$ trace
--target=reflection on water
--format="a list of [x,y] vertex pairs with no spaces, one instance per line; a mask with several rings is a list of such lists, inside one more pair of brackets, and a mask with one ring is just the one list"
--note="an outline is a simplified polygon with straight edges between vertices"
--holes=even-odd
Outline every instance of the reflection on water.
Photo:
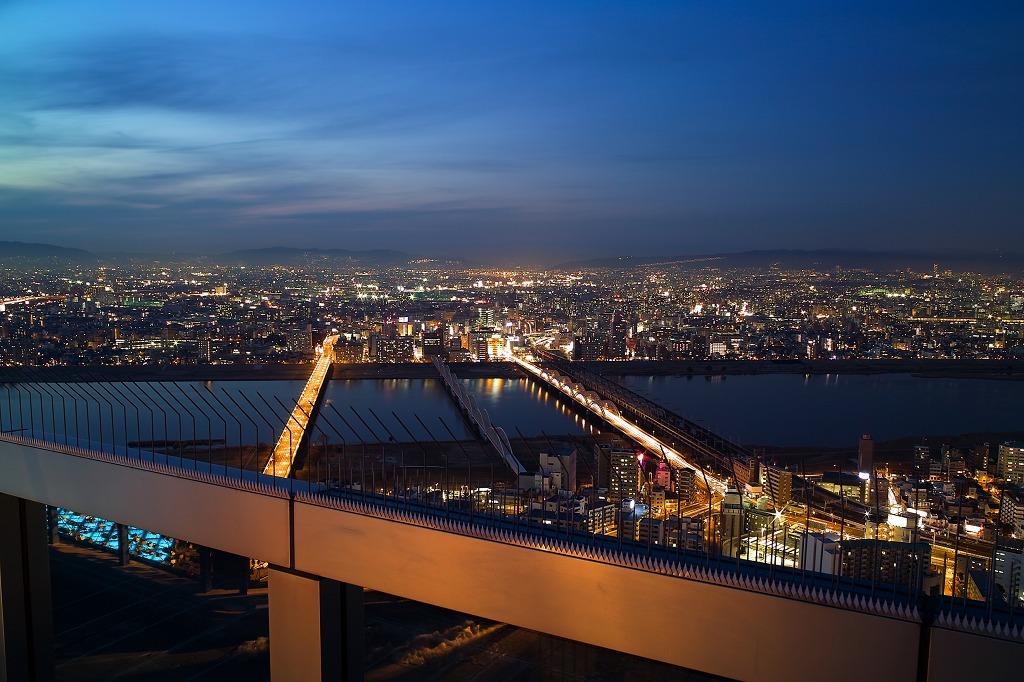
[[[297,381],[203,382],[28,384],[0,386],[0,422],[5,430],[51,439],[106,450],[115,442],[123,449],[124,442],[159,448],[168,442],[199,440],[232,445],[276,442],[305,382]],[[468,439],[473,435],[439,380],[431,379],[333,380],[326,389],[322,411],[313,435],[317,439],[359,442]],[[525,436],[579,434],[592,431],[592,421],[559,398],[554,398],[532,379],[465,379],[481,408],[487,410],[493,422],[514,437],[519,429]]]
[[[626,386],[736,441],[749,444],[841,446],[854,445],[864,432],[878,438],[1024,429],[1024,382],[970,379],[923,379],[904,374],[876,375],[783,375],[738,375],[713,377],[631,376],[623,379]],[[231,445],[276,442],[304,381],[187,382],[0,385],[0,421],[5,429],[24,434],[58,434],[58,441],[109,448],[110,443],[211,440]],[[468,428],[440,381],[433,379],[383,379],[330,381],[316,438],[371,442],[471,438]],[[519,430],[526,436],[589,433],[600,425],[559,394],[553,394],[533,379],[462,379],[494,422],[514,438]]]
[[112,443],[136,445],[197,440],[223,442],[230,445],[274,442],[282,431],[289,412],[282,405],[293,404],[304,383],[300,381],[278,381],[208,382],[123,382],[8,384],[0,386],[0,423],[6,431],[109,451]]
[[[432,437],[442,440],[450,439],[452,434],[459,438],[472,438],[466,423],[446,392],[441,381],[432,379],[395,379],[391,380],[340,380],[330,382],[326,398],[329,402],[322,415],[338,424],[343,434],[370,442],[416,438],[428,440]],[[591,430],[590,424],[575,411],[561,402],[552,402],[550,396],[534,382],[526,379],[463,379],[468,391],[475,396],[479,407],[487,411],[493,423],[504,428],[511,437],[517,436],[517,428],[526,436],[536,436],[542,433],[579,435]],[[359,415],[363,416],[366,424],[360,423]]]
[[737,375],[714,377],[632,376],[622,378],[625,386],[736,441],[748,444],[839,447],[855,445],[862,434],[872,434],[876,440],[903,436],[940,435],[990,431],[1024,430],[1024,382],[971,379],[918,378],[907,374],[863,375],[828,374],[824,375],[779,374],[775,375]]

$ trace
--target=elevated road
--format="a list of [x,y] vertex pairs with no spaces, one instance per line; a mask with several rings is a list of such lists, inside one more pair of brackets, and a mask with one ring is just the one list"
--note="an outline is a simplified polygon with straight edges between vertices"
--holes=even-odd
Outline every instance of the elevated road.
[[325,339],[320,350],[320,354],[271,455],[263,470],[265,474],[287,478],[291,475],[296,457],[303,442],[307,438],[309,428],[334,359],[333,347],[339,338],[336,334]]
[[[537,371],[547,375],[558,374],[560,383],[569,385],[573,390],[568,394],[587,395],[590,402],[614,405],[617,414],[626,426],[638,429],[677,454],[688,466],[720,481],[731,480],[740,487],[748,480],[754,462],[758,459],[755,454],[703,426],[685,418],[601,375],[586,369],[582,363],[573,363],[535,345],[532,350],[542,359],[542,363],[530,362],[517,358],[517,364],[564,393],[564,387],[552,384]],[[792,498],[813,510],[836,519],[844,516],[847,524],[862,525],[867,507],[848,497],[844,499],[794,473],[792,477]],[[759,465],[768,469],[776,468],[759,461]],[[670,462],[679,466],[677,459],[669,458]],[[532,365],[536,372],[525,366],[524,362]],[[586,402],[576,399],[579,404],[587,406]]]
[[627,436],[653,453],[659,454],[673,466],[691,469],[700,474],[702,479],[706,480],[708,487],[721,494],[725,492],[727,485],[725,478],[709,472],[697,463],[691,462],[671,444],[664,441],[621,416],[614,402],[602,399],[600,395],[556,372],[542,367],[535,363],[513,354],[511,358],[517,365],[601,418]]
[[4,312],[7,306],[12,305],[23,304],[47,300],[61,300],[67,297],[63,295],[51,296],[41,295],[43,296],[25,296],[1,300],[0,301],[0,312]]

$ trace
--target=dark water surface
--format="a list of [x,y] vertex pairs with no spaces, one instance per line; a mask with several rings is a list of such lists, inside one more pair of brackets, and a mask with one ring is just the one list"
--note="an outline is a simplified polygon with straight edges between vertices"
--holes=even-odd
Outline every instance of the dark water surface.
[[[433,379],[388,379],[384,380],[340,380],[331,382],[325,397],[329,402],[323,414],[334,423],[347,423],[361,439],[372,441],[376,436],[388,441],[389,433],[397,440],[410,440],[409,434],[418,439],[450,440],[449,429],[458,438],[470,438],[466,423],[447,394],[441,381]],[[589,430],[592,422],[569,408],[564,401],[551,395],[531,379],[463,379],[468,391],[476,398],[478,406],[488,412],[492,423],[505,429],[510,438],[517,437],[516,427],[525,436],[580,434]],[[368,423],[361,425],[353,410]]]
[[[50,440],[56,432],[58,441],[109,450],[111,443],[169,441],[200,439],[224,440],[229,445],[276,442],[305,383],[301,381],[216,381],[212,382],[181,382],[5,385],[0,388],[0,423],[3,429],[24,435],[35,434]],[[444,440],[472,438],[468,426],[439,380],[434,379],[332,380],[326,389],[322,411],[312,438],[318,440],[374,443],[378,441]],[[567,406],[566,401],[548,394],[531,379],[465,379],[467,387],[497,426],[503,427],[511,438],[517,437],[516,427],[526,436],[578,434],[591,431],[592,422]]]
[[[916,378],[907,374],[867,375],[781,375],[712,377],[631,376],[620,379],[627,387],[742,444],[850,447],[866,432],[879,439],[905,436],[1024,430],[1024,382],[966,379]],[[143,440],[226,439],[228,445],[275,442],[304,383],[300,381],[224,381],[198,382],[0,387],[0,419],[5,429],[21,433],[68,433],[69,440],[92,444]],[[431,379],[335,380],[328,385],[317,439],[375,442],[379,440],[450,440],[449,429],[457,438],[470,438],[468,427],[439,380]],[[531,379],[463,379],[493,423],[504,428],[510,437],[524,436],[582,434],[598,425]]]
[[915,435],[948,435],[973,432],[1024,430],[1024,382],[957,378],[921,378],[906,374],[854,375],[810,375],[777,374],[771,375],[738,375],[710,377],[632,376],[620,378],[627,387],[742,444],[842,447],[855,445],[862,434],[871,434],[876,440]]

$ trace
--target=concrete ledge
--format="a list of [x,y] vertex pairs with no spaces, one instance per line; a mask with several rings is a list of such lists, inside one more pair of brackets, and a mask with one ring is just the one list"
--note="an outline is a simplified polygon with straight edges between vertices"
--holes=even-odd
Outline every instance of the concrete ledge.
[[[573,557],[362,516],[303,503],[295,503],[295,569],[494,620],[718,675],[741,680],[817,680],[827,670],[829,679],[854,682],[916,679],[920,626],[916,623],[687,580]],[[870,632],[871,656],[850,655],[849,643],[858,641]]]
[[1006,639],[937,627],[932,627],[930,634],[927,677],[928,682],[962,682],[966,680],[993,680],[1016,677],[1013,668],[1018,668],[1024,660],[1024,643],[1011,641]]
[[287,566],[290,562],[289,500],[280,497],[231,488],[191,479],[183,471],[180,477],[83,457],[77,457],[43,448],[0,440],[0,492],[54,506],[60,506],[202,545]]

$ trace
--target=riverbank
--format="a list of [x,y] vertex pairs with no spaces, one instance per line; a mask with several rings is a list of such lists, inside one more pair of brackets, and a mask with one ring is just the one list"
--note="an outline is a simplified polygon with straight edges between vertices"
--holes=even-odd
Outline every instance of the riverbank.
[[[665,361],[636,360],[586,362],[576,363],[581,367],[609,376],[709,376],[775,374],[907,374],[928,378],[977,378],[1024,381],[1024,362],[999,360],[754,360],[698,361],[683,360]],[[0,368],[0,382],[42,381],[47,382],[101,381],[145,382],[150,381],[182,382],[191,381],[307,380],[313,363],[304,364],[151,366],[132,367],[110,366],[23,368]],[[333,367],[332,379],[422,379],[439,377],[432,363],[336,363]],[[519,378],[526,376],[511,362],[482,362],[478,363],[451,363],[452,371],[461,378]]]
[[888,374],[897,373],[932,378],[978,378],[1012,380],[1024,380],[1024,362],[999,360],[886,360],[749,360],[699,361],[682,360],[664,361],[639,360],[616,362],[609,361],[580,363],[584,367],[608,376],[661,376],[769,374]]
[[[955,434],[916,436],[905,436],[876,441],[874,448],[874,458],[877,465],[889,465],[901,470],[906,468],[913,462],[914,448],[919,445],[927,445],[932,451],[934,457],[938,457],[943,446],[957,450],[966,455],[979,445],[988,443],[990,463],[997,455],[998,445],[1003,442],[1024,440],[1024,431],[999,431],[995,432],[974,432]],[[858,456],[858,443],[847,447],[781,446],[747,444],[746,448],[763,456],[766,461],[775,462],[798,472],[802,467],[809,475],[840,469],[851,471]]]
[[[332,380],[379,379],[436,379],[440,376],[432,363],[364,364],[344,364],[336,363],[333,367]],[[526,376],[511,362],[483,362],[481,363],[450,363],[449,367],[456,376],[462,379],[519,378]]]
[[[306,381],[313,367],[312,363],[299,364],[255,365],[114,366],[16,368],[0,367],[0,383],[33,381],[46,382],[117,381],[130,382],[259,381]],[[332,379],[350,380],[359,379],[436,379],[440,376],[432,363],[397,363],[389,364],[367,363],[351,364],[335,363],[332,369]],[[520,378],[524,376],[512,362],[485,362],[481,363],[451,363],[451,369],[458,377],[470,379],[501,378]]]

